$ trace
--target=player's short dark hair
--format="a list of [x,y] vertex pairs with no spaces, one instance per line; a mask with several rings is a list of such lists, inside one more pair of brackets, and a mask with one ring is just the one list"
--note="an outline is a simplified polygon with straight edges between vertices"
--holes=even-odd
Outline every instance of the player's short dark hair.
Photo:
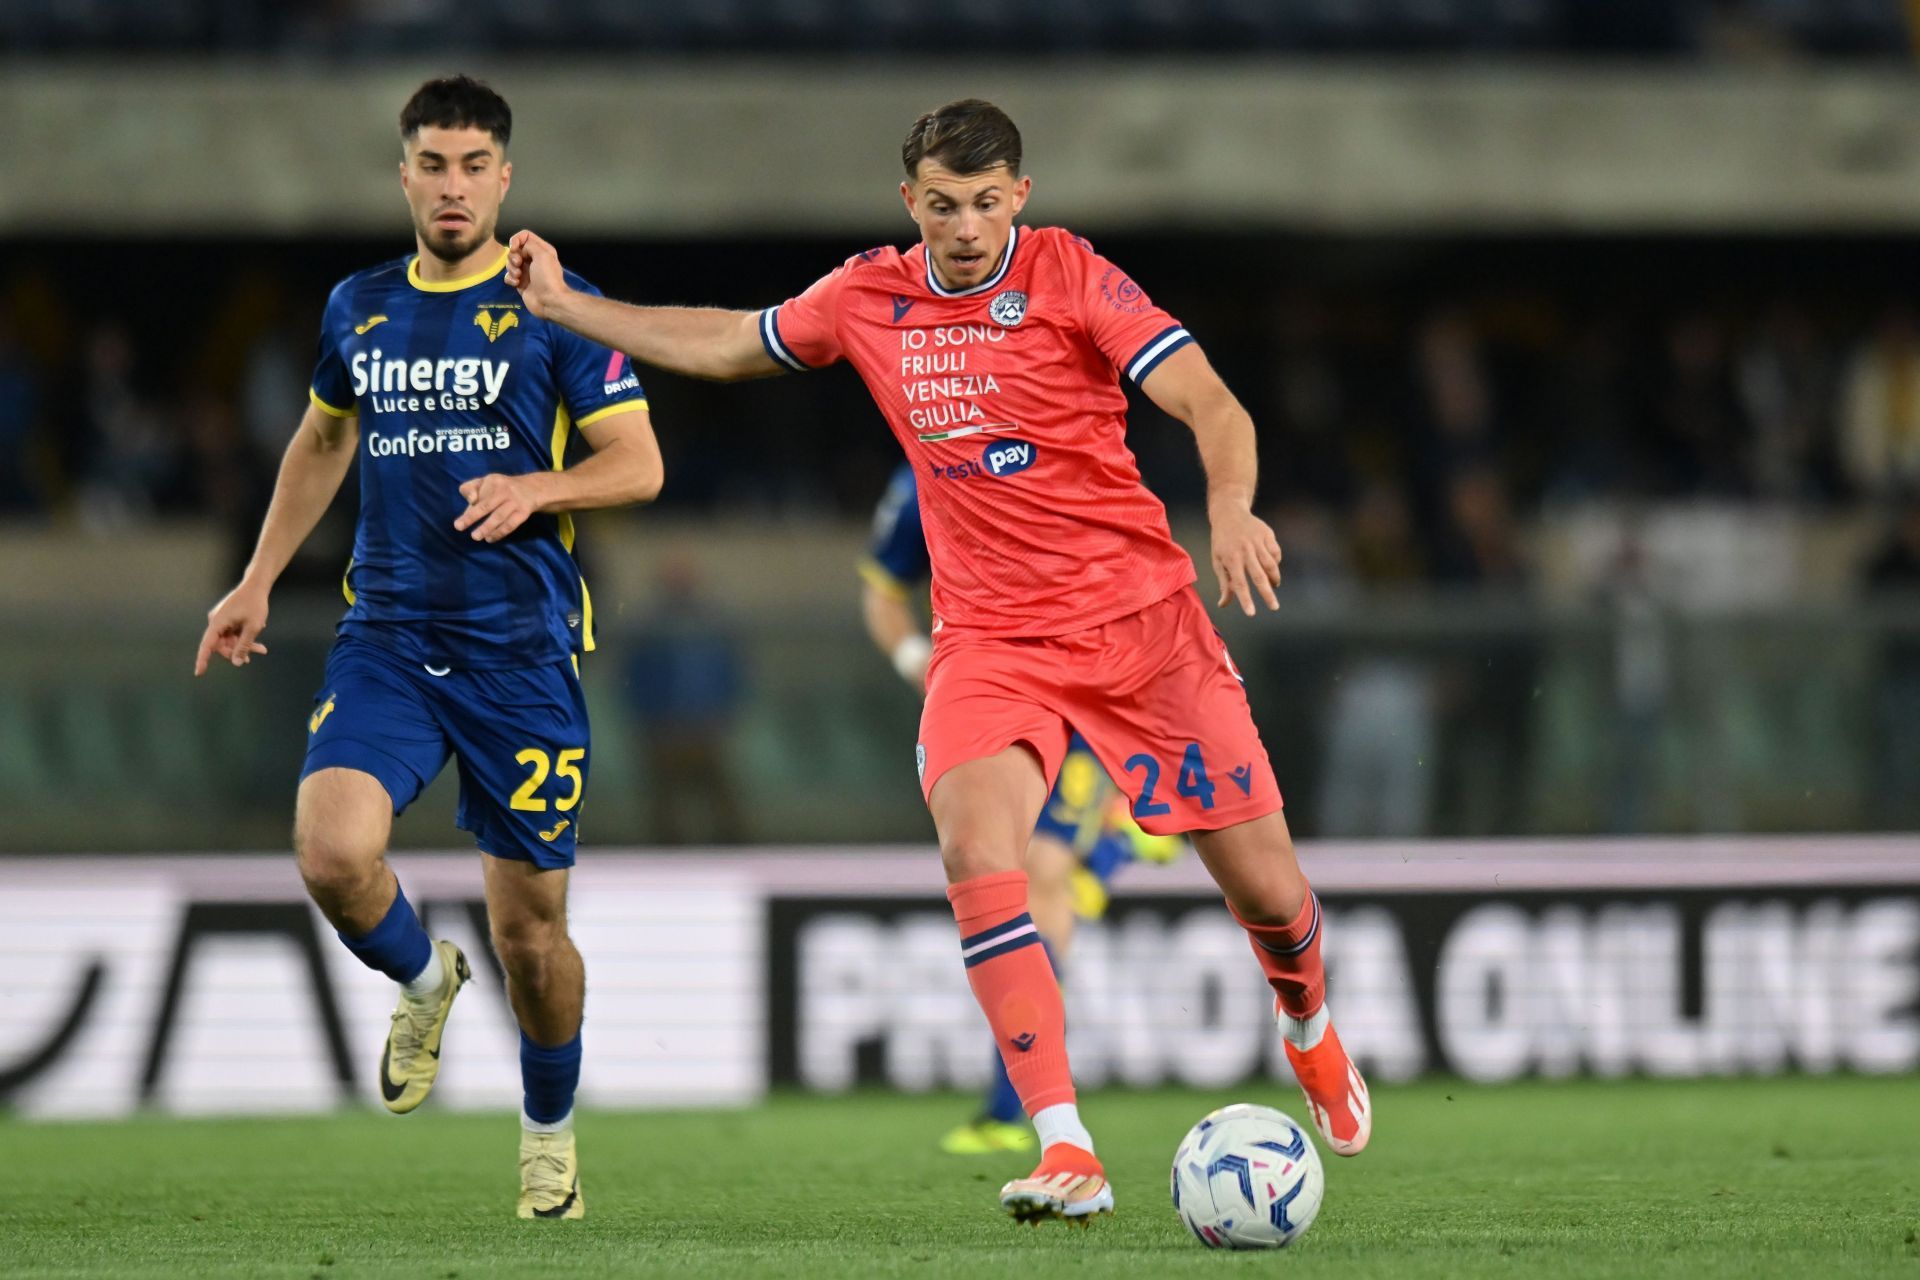
[[509,142],[512,126],[512,112],[506,100],[490,86],[475,78],[463,74],[429,80],[419,87],[402,109],[399,120],[402,141],[412,142],[423,127],[482,129],[490,134],[504,153]]
[[902,146],[902,157],[908,177],[916,178],[921,160],[930,158],[958,175],[983,173],[1004,163],[1015,176],[1019,175],[1022,158],[1021,136],[1013,121],[998,107],[982,99],[971,98],[954,101],[919,117],[910,129]]

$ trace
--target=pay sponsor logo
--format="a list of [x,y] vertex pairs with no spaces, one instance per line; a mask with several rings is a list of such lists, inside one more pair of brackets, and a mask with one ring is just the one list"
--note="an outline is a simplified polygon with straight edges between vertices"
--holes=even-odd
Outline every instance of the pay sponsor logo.
[[1020,473],[1032,467],[1037,459],[1037,447],[1033,442],[1017,440],[995,440],[986,446],[977,460],[953,465],[933,464],[930,472],[934,479],[965,480],[981,475],[1002,478]]

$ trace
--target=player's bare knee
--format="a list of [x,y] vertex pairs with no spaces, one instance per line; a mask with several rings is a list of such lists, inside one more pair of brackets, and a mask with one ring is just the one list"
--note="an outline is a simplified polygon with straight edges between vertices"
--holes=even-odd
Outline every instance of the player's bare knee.
[[1220,887],[1231,909],[1241,920],[1253,925],[1285,925],[1297,918],[1306,901],[1309,890],[1306,880],[1295,868],[1291,874],[1274,874],[1229,884],[1222,880]]
[[544,977],[571,946],[564,921],[515,920],[495,923],[492,929],[492,940],[495,951],[508,975],[521,985],[538,987]]
[[992,834],[964,828],[942,837],[939,849],[949,883],[956,883],[986,875],[1022,869],[1021,844]]
[[350,902],[363,894],[382,878],[382,850],[365,848],[326,832],[296,829],[295,849],[298,868],[309,893],[324,904]]
[[296,806],[293,842],[299,870],[311,896],[324,908],[345,909],[384,886],[387,876],[384,859],[390,816],[384,788],[371,777],[344,769],[326,769],[309,776],[302,784]]
[[1285,899],[1275,896],[1237,901],[1229,897],[1229,904],[1237,916],[1247,924],[1269,926],[1284,926],[1296,919],[1305,900],[1304,891],[1289,907]]
[[1283,818],[1277,814],[1216,831],[1191,833],[1190,840],[1234,912],[1246,923],[1280,925],[1294,920],[1305,903],[1309,889]]

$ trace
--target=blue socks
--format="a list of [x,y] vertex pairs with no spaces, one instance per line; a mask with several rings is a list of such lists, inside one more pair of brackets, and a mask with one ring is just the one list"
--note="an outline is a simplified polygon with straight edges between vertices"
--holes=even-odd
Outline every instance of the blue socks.
[[1020,1122],[1025,1114],[1018,1094],[1010,1079],[1004,1061],[996,1048],[992,1054],[993,1078],[989,1085],[984,1110],[988,1117],[1001,1123],[1012,1124]]
[[524,1095],[524,1119],[538,1125],[554,1125],[566,1119],[571,1111],[580,1073],[583,1043],[579,1033],[563,1045],[552,1047],[542,1046],[531,1040],[523,1030],[520,1035],[520,1056]]
[[432,955],[432,942],[397,882],[395,898],[387,913],[372,931],[359,938],[353,938],[342,932],[338,934],[341,940],[367,967],[381,972],[399,983],[410,982],[426,968]]

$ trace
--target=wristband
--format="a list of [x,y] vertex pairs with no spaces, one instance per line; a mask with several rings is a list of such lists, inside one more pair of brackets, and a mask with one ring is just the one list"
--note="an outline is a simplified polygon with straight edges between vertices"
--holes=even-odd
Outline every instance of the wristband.
[[893,666],[903,679],[917,688],[923,686],[927,669],[933,652],[932,642],[924,635],[914,633],[906,636],[895,645],[890,655]]

